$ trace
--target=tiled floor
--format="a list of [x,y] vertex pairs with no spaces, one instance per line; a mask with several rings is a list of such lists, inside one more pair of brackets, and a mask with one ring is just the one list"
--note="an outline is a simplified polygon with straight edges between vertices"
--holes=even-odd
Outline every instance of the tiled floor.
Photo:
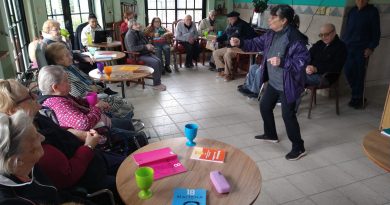
[[243,78],[227,83],[220,79],[215,79],[215,73],[209,71],[204,67],[191,70],[181,69],[181,73],[174,73],[164,76],[162,80],[167,86],[167,92],[157,92],[148,87],[144,90],[139,86],[127,88],[127,98],[135,107],[135,117],[143,119],[153,140],[159,140],[174,137],[182,137],[184,124],[188,122],[194,122],[199,124],[200,128],[198,136],[217,139],[235,146],[247,153],[258,164],[263,179],[261,193],[254,205],[272,205],[276,204],[301,205],[342,205],[357,204],[361,205],[380,204],[390,205],[390,174],[379,168],[368,159],[363,152],[361,145],[362,139],[367,132],[378,127],[387,90],[385,86],[373,87],[368,89],[369,104],[365,110],[354,110],[347,106],[348,97],[342,97],[340,105],[341,115],[335,115],[334,100],[326,97],[318,97],[318,105],[313,111],[311,120],[306,119],[308,108],[308,97],[304,98],[298,116],[305,145],[308,152],[307,156],[298,161],[286,161],[283,156],[290,150],[291,144],[287,137],[281,115],[280,107],[275,107],[275,117],[279,136],[282,141],[278,144],[272,144],[256,141],[252,136],[262,133],[263,129],[257,101],[248,99],[237,92],[236,87],[243,82]]

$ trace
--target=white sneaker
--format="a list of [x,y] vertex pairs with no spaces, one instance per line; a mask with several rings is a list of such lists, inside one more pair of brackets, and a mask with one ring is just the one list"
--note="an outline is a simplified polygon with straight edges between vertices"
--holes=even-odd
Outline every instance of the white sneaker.
[[156,90],[163,91],[167,90],[166,89],[166,86],[164,84],[160,84],[160,85],[153,86],[152,88]]

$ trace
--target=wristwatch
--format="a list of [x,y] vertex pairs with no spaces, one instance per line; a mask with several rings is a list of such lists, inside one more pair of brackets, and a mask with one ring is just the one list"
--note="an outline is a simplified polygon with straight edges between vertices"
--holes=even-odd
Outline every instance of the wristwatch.
[[84,145],[86,146],[92,150],[94,150],[94,148],[90,145],[86,144],[88,145]]

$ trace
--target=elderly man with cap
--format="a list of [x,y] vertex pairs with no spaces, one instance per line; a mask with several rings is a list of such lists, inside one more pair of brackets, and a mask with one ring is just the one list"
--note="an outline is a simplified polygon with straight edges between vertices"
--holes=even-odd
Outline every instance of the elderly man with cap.
[[[216,41],[217,40],[219,44],[229,42],[231,37],[235,37],[241,40],[250,39],[254,38],[256,35],[254,29],[250,25],[250,24],[246,22],[239,18],[240,13],[233,11],[226,15],[228,20],[228,25],[222,35],[217,37]],[[225,77],[225,81],[229,81],[234,79],[233,66],[233,59],[237,57],[237,53],[231,52],[229,48],[224,48],[218,49],[213,52],[213,57],[215,61],[216,66],[217,66],[220,77]],[[228,47],[230,46],[228,43]]]

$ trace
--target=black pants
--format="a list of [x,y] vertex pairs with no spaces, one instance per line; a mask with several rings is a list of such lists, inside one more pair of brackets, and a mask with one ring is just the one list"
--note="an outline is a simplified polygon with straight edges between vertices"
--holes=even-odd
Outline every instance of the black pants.
[[298,121],[297,121],[295,108],[296,104],[295,102],[291,103],[287,103],[287,101],[283,91],[279,91],[274,88],[269,84],[261,100],[260,105],[260,110],[262,118],[263,118],[265,134],[270,137],[277,139],[278,138],[276,130],[274,115],[273,111],[277,102],[279,98],[281,99],[282,109],[282,115],[286,129],[288,137],[292,143],[292,151],[299,151],[304,149],[304,142],[301,138],[300,129]]
[[348,47],[348,53],[346,61],[344,66],[344,70],[346,78],[351,88],[352,92],[352,99],[361,100],[362,100],[363,96],[364,89],[364,85],[366,69],[366,60],[367,60],[364,56],[364,49],[352,47]]
[[186,56],[185,65],[192,65],[192,60],[193,60],[197,61],[199,56],[200,51],[199,44],[196,40],[193,45],[187,42],[183,42],[183,46],[185,47],[186,52]]

